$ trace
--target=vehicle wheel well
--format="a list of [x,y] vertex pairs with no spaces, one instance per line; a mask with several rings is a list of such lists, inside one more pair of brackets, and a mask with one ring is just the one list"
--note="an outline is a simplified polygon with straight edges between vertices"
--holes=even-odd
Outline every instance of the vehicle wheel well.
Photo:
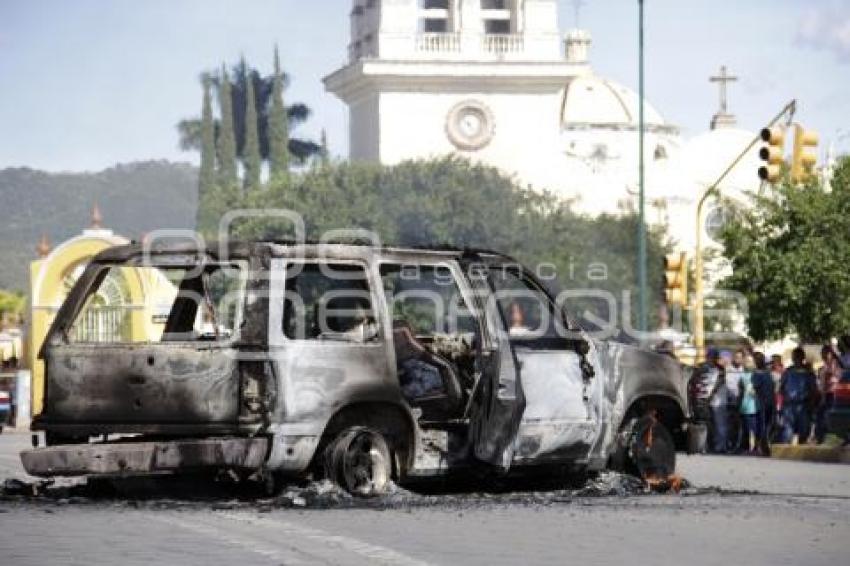
[[392,403],[380,402],[367,402],[349,405],[336,412],[326,425],[314,457],[314,464],[320,465],[325,449],[337,436],[341,432],[351,427],[358,426],[370,427],[383,435],[395,457],[394,468],[393,472],[396,477],[403,476],[406,470],[411,468],[415,451],[415,438],[413,424],[408,413],[401,407]]
[[662,395],[647,395],[635,399],[629,407],[624,416],[621,427],[626,425],[633,418],[639,418],[647,414],[651,411],[655,411],[656,417],[672,435],[677,449],[686,449],[687,439],[682,427],[685,420],[685,415],[680,405],[675,399]]

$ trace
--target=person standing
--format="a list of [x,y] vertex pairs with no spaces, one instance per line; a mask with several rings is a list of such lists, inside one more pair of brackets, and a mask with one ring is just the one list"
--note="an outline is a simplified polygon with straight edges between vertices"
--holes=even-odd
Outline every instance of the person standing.
[[784,361],[781,354],[775,354],[771,356],[770,370],[774,383],[775,407],[775,414],[774,425],[771,431],[771,441],[775,440],[781,437],[783,424],[782,405],[782,399],[779,392],[782,376],[785,370]]
[[850,370],[850,334],[845,334],[839,339],[838,343],[841,354],[839,360],[844,370]]
[[728,438],[728,448],[729,452],[734,453],[738,452],[742,446],[742,427],[740,407],[740,382],[746,372],[744,365],[745,353],[743,349],[739,348],[733,354],[731,359],[726,368],[726,385],[728,393],[728,413],[729,417]]
[[778,393],[782,375],[785,369],[783,359],[781,354],[772,354],[769,369],[774,382],[774,391]]
[[759,441],[758,448],[761,454],[765,456],[770,456],[770,439],[775,420],[776,410],[776,395],[774,383],[770,369],[767,365],[764,353],[760,352],[754,352],[753,357],[755,368],[752,375],[752,384],[755,391],[757,406],[757,425]]
[[745,451],[750,454],[756,454],[758,448],[761,444],[761,432],[762,428],[759,423],[757,395],[753,381],[755,362],[753,356],[746,356],[744,362],[744,370],[740,375],[738,383],[738,410],[740,415],[741,431],[741,451]]
[[827,433],[826,412],[832,407],[834,400],[834,388],[841,379],[842,371],[841,363],[837,354],[831,345],[823,345],[821,352],[823,364],[818,373],[817,385],[820,394],[817,405],[815,419],[815,437],[817,444],[823,444]]
[[780,394],[782,405],[783,428],[782,435],[782,443],[806,443],[811,430],[810,413],[817,390],[816,378],[807,363],[805,351],[800,346],[792,351],[792,365],[783,373],[780,385]]
[[718,350],[712,348],[708,350],[706,366],[712,377],[711,385],[708,396],[711,418],[711,436],[712,452],[724,455],[728,450],[728,426],[729,422],[728,409],[728,390],[726,384],[726,366]]

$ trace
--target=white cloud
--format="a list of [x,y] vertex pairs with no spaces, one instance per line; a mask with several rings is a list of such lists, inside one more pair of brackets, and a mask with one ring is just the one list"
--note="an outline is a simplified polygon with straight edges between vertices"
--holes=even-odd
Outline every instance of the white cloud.
[[817,6],[810,6],[803,15],[797,30],[797,40],[798,44],[814,48],[832,51],[839,60],[844,63],[850,63],[850,3],[845,0],[820,1]]

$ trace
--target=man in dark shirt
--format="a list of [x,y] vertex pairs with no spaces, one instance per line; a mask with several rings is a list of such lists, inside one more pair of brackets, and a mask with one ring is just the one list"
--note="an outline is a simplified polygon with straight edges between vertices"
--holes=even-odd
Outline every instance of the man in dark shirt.
[[756,393],[758,407],[757,412],[757,418],[760,435],[759,451],[766,456],[770,456],[770,448],[771,430],[775,422],[776,408],[776,399],[774,382],[770,369],[767,364],[765,355],[761,352],[754,352],[753,357],[755,364],[755,370],[752,376],[752,383]]
[[720,359],[720,352],[715,348],[709,348],[706,354],[706,360],[696,368],[689,384],[689,393],[691,397],[691,402],[697,420],[708,424],[711,450],[716,453],[726,453],[728,437],[728,413],[727,408],[728,396],[725,381],[725,370]]
[[782,375],[779,391],[782,401],[783,427],[782,442],[787,443],[792,442],[807,443],[811,430],[811,413],[815,404],[817,388],[816,377],[806,361],[806,355],[804,350],[799,347],[792,350],[792,365]]

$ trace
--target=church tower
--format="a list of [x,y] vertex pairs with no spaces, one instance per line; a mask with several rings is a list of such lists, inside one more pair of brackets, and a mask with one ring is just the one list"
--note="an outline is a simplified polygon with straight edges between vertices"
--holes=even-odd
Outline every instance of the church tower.
[[571,38],[566,58],[559,32],[556,0],[354,0],[351,15],[351,38],[347,65],[325,78],[325,87],[348,105],[350,116],[350,158],[392,164],[408,159],[436,157],[454,153],[497,166],[526,183],[545,188],[552,185],[551,166],[562,154],[558,150],[564,90],[570,79],[589,72],[584,37]]

